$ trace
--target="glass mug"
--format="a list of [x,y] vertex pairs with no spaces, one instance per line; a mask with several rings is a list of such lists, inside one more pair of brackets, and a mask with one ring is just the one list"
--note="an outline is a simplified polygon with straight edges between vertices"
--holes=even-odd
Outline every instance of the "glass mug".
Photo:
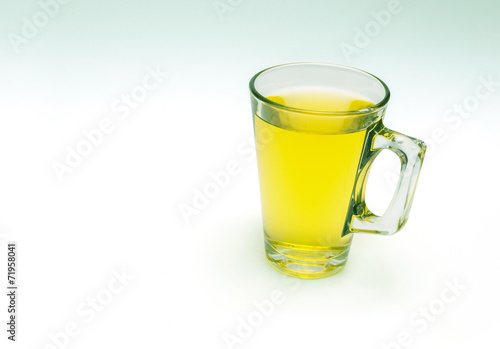
[[[325,277],[340,271],[345,265],[354,232],[360,232],[390,235],[400,230],[407,221],[426,148],[424,142],[385,128],[382,122],[390,95],[389,89],[384,82],[369,73],[346,66],[317,63],[294,63],[271,67],[256,74],[250,81],[251,99],[253,114],[267,260],[274,268],[289,276],[312,279]],[[385,213],[381,217],[370,212],[365,202],[365,189],[371,164],[384,148],[393,151],[401,159],[401,172],[394,196]]]

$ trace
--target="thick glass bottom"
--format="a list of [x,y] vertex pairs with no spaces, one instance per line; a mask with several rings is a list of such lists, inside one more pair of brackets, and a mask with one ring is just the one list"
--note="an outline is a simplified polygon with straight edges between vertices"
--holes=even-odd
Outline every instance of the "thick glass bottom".
[[267,241],[265,243],[267,259],[271,266],[285,275],[305,279],[316,279],[328,277],[339,272],[345,265],[349,250],[349,246],[340,250],[320,251],[316,251],[300,249],[295,249],[291,247],[280,247]]

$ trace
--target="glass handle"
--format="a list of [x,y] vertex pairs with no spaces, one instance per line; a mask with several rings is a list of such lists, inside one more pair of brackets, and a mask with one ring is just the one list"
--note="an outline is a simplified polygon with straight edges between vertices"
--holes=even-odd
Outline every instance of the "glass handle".
[[[408,218],[418,178],[426,149],[426,144],[422,141],[386,128],[380,121],[369,133],[361,161],[354,193],[354,200],[353,213],[350,228],[350,232],[363,232],[376,233],[384,235],[391,235],[402,229]],[[366,183],[371,166],[378,154],[385,149],[393,151],[401,160],[400,177],[393,197],[384,215],[378,216],[372,213],[366,205],[365,198]]]

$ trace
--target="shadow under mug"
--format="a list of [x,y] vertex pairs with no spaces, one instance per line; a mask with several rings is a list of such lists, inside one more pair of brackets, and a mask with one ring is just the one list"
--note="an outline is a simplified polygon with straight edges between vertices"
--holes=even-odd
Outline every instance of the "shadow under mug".
[[[368,73],[351,67],[319,63],[291,63],[268,68],[255,75],[250,82],[251,99],[254,123],[266,251],[268,261],[275,269],[289,276],[312,279],[325,277],[340,271],[346,262],[354,232],[360,232],[390,235],[400,230],[407,221],[426,148],[423,141],[403,135],[385,127],[382,122],[390,95],[389,89],[383,81]],[[377,156],[384,148],[393,151],[401,161],[400,177],[390,205],[382,216],[374,215],[365,204],[365,191],[369,169]],[[292,95],[300,99],[302,94],[313,98],[315,93],[340,93],[345,96],[354,96],[350,108],[335,110],[326,110],[314,107],[302,108],[288,102],[286,96]]]

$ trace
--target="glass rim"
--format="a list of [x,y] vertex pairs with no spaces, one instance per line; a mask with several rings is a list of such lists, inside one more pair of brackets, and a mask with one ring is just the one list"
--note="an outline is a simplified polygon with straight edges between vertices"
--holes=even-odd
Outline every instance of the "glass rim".
[[[252,77],[249,84],[252,95],[256,98],[263,102],[279,108],[293,112],[318,115],[353,115],[370,114],[375,112],[386,106],[390,98],[390,91],[387,85],[378,77],[366,71],[356,68],[344,65],[330,63],[312,62],[297,62],[293,63],[287,63],[273,66],[265,69],[259,72]],[[271,70],[291,66],[297,66],[300,65],[309,65],[339,68],[346,70],[350,70],[354,72],[361,73],[379,82],[386,92],[383,98],[372,106],[365,108],[356,110],[344,111],[321,111],[297,108],[278,103],[263,96],[255,87],[255,83],[260,76],[264,73]]]

